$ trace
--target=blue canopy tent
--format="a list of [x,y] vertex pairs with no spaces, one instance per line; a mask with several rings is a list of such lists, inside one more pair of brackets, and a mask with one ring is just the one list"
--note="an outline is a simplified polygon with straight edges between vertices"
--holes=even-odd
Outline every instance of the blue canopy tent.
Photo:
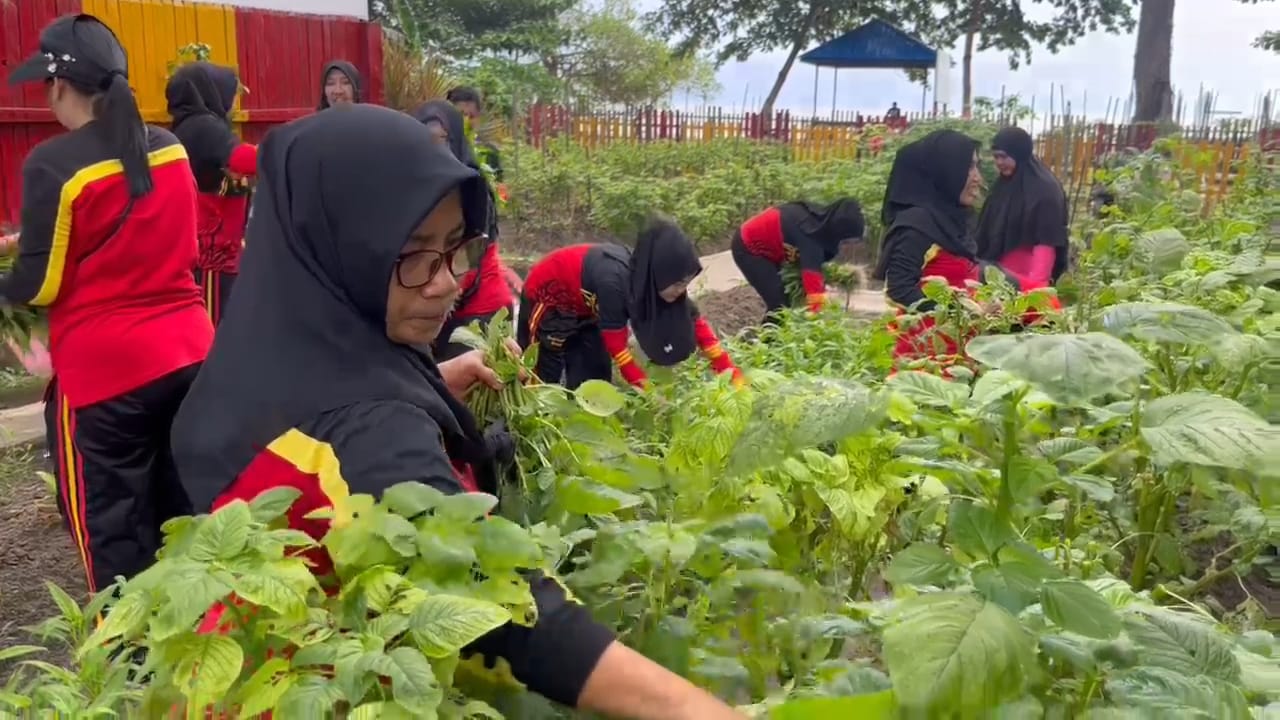
[[880,19],[872,19],[866,23],[805,53],[799,58],[801,62],[813,65],[815,69],[814,112],[816,116],[818,76],[819,67],[829,67],[834,69],[833,84],[833,112],[839,68],[878,69],[935,69],[938,61],[938,52],[906,32]]

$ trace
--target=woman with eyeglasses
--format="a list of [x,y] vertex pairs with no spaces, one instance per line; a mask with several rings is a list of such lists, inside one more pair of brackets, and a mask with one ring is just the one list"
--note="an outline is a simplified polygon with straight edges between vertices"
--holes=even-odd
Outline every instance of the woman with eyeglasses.
[[213,331],[192,272],[196,262],[196,187],[183,145],[169,131],[145,125],[128,82],[126,53],[111,30],[98,19],[84,14],[61,17],[42,30],[37,53],[10,73],[9,83],[43,81],[52,113],[67,130],[32,149],[23,166],[22,223],[12,273],[0,280],[0,293],[6,302],[48,307],[51,361],[56,380],[47,396],[48,443],[54,457],[60,504],[84,565],[91,593],[110,585],[118,574],[128,578],[150,566],[161,541],[160,527],[167,519],[191,511],[172,461],[169,442],[171,422],[212,342]]
[[521,347],[539,344],[536,373],[540,380],[574,389],[589,379],[611,380],[615,364],[624,380],[636,387],[646,386],[648,376],[629,351],[630,328],[648,359],[659,366],[672,366],[686,359],[699,348],[717,373],[730,373],[735,386],[745,380],[721,345],[713,329],[687,294],[689,285],[703,269],[693,245],[680,228],[666,219],[653,219],[639,233],[634,251],[616,244],[582,244],[560,248],[545,255],[531,267],[523,286],[517,328],[517,341]]
[[251,193],[251,179],[256,173],[256,146],[241,142],[232,130],[231,113],[241,86],[234,69],[203,62],[185,64],[176,70],[167,83],[166,96],[172,131],[186,149],[198,189],[198,236],[199,250],[196,272],[211,320],[217,325],[231,293],[238,271]]
[[[469,271],[459,280],[460,290],[454,306],[432,349],[438,361],[454,358],[468,351],[468,345],[450,341],[455,330],[478,322],[482,328],[503,308],[514,312],[514,295],[507,279],[509,273],[500,260],[498,242],[498,221],[493,188],[488,188],[485,221],[483,225],[485,237],[467,245]],[[426,102],[412,113],[413,117],[423,124],[432,140],[448,147],[456,159],[474,169],[479,170],[473,147],[467,137],[464,116],[452,103],[444,100]]]
[[[413,347],[434,341],[456,296],[467,241],[484,219],[487,189],[479,175],[426,135],[412,117],[366,104],[340,112],[318,113],[272,130],[261,147],[260,182],[239,284],[208,359],[172,430],[175,456],[196,509],[202,512],[285,485],[302,492],[288,513],[290,525],[320,539],[327,522],[306,517],[318,509],[339,506],[347,494],[379,494],[399,483],[416,481],[450,494],[492,487],[493,465],[471,415],[458,398],[472,382],[497,382],[461,362],[479,353],[439,364]],[[464,649],[464,654],[506,659],[516,680],[554,701],[615,717],[660,720],[723,720],[740,717],[723,703],[620,643],[552,579],[534,572],[529,580],[538,612],[533,626],[504,625]],[[326,576],[333,565],[321,549],[311,556],[317,575]]]

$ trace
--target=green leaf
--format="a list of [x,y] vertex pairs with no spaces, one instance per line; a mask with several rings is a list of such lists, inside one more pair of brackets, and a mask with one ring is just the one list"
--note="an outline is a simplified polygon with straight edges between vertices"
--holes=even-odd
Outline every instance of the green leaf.
[[958,502],[951,503],[948,525],[948,536],[958,549],[970,556],[981,559],[993,558],[1001,546],[1018,538],[1011,527],[1007,522],[999,521],[994,511],[986,506],[971,502]]
[[198,519],[199,525],[194,534],[188,554],[191,559],[203,562],[230,559],[244,549],[248,541],[250,528],[253,520],[249,505],[242,500],[235,500],[204,518]]
[[1066,630],[1097,639],[1112,639],[1121,632],[1121,620],[1110,604],[1099,593],[1078,581],[1072,580],[1058,580],[1045,583],[1041,589],[1041,604],[1046,616],[1055,623]]
[[1142,613],[1124,617],[1124,628],[1136,645],[1142,664],[1162,668],[1188,676],[1203,675],[1238,684],[1241,672],[1231,644],[1211,625],[1197,618],[1157,608],[1142,608]]
[[895,555],[884,573],[884,578],[894,585],[926,585],[943,586],[959,567],[948,551],[936,545],[925,543],[914,543]]
[[78,652],[76,657],[83,658],[92,647],[99,647],[118,637],[131,637],[144,628],[152,610],[149,597],[142,592],[126,593],[120,600],[110,607],[103,622],[99,625]]
[[434,711],[443,699],[443,691],[423,653],[415,648],[405,647],[397,647],[387,653],[390,662],[384,673],[391,679],[393,697],[397,703],[421,716]]
[[165,655],[176,660],[173,671],[174,681],[191,706],[199,707],[219,701],[240,675],[244,661],[243,651],[236,641],[226,635],[190,633],[167,644]]
[[1174,228],[1164,228],[1141,233],[1133,242],[1134,258],[1138,261],[1135,266],[1157,276],[1162,275],[1177,269],[1191,249],[1191,245],[1180,231]]
[[949,381],[932,374],[918,371],[898,372],[886,380],[885,386],[918,404],[942,408],[950,408],[957,407],[969,397],[969,388],[966,384]]
[[884,632],[884,658],[899,703],[904,710],[936,716],[951,715],[963,716],[980,714],[983,710],[1022,696],[1035,662],[1035,642],[1015,618],[999,606],[971,595],[955,593],[934,593],[913,598],[900,604]]
[[769,720],[850,720],[854,718],[858,720],[891,720],[896,717],[896,703],[891,689],[875,693],[843,697],[825,697],[791,700],[773,708],[769,714]]
[[307,594],[313,590],[318,591],[319,585],[311,571],[300,559],[293,558],[263,564],[241,574],[236,580],[234,587],[236,594],[253,604],[271,609],[282,617],[301,620],[306,616]]
[[1153,461],[1161,465],[1179,463],[1246,470],[1259,469],[1266,459],[1280,453],[1280,427],[1271,424],[1235,401],[1201,391],[1159,397],[1143,408],[1141,435],[1151,448]]
[[442,518],[464,522],[470,522],[484,517],[491,512],[498,502],[497,497],[484,493],[459,493],[452,495],[445,496],[440,500],[436,509],[437,515]]
[[431,658],[442,658],[456,653],[462,648],[489,632],[512,620],[510,611],[496,604],[470,598],[441,594],[430,596],[415,609],[410,619],[410,631],[422,653]]
[[412,519],[438,506],[446,496],[438,489],[422,483],[410,481],[396,484],[384,491],[382,498],[382,504],[392,512],[405,518]]
[[491,516],[481,523],[476,548],[481,565],[487,570],[523,568],[537,568],[542,562],[542,552],[527,530],[504,518]]
[[317,675],[307,675],[298,679],[283,695],[273,716],[283,718],[322,718],[331,716],[336,703],[344,699],[343,695],[334,681]]
[[249,504],[250,513],[253,521],[265,524],[277,519],[285,514],[302,493],[297,488],[284,486],[270,489],[259,494]]
[[298,678],[291,671],[291,665],[288,659],[280,657],[274,657],[268,659],[254,671],[252,675],[239,687],[235,695],[239,717],[252,718],[273,709]]
[[1058,401],[1081,405],[1101,395],[1111,393],[1141,376],[1148,367],[1147,361],[1134,349],[1119,339],[1104,333],[1091,332],[1083,334],[1042,334],[984,335],[975,338],[968,343],[966,350],[970,356],[987,366],[1007,371],[1031,383]]
[[585,382],[574,391],[579,406],[587,412],[600,417],[610,417],[626,406],[626,397],[608,381],[592,379]]
[[639,496],[579,477],[566,477],[561,480],[555,496],[555,503],[567,513],[580,515],[603,515],[640,504],[643,500]]
[[46,652],[46,648],[34,645],[14,645],[0,649],[0,663],[28,655],[41,652]]
[[1182,673],[1159,667],[1138,667],[1114,675],[1106,681],[1106,690],[1119,706],[1146,710],[1145,716],[1177,718],[1201,718],[1208,720],[1251,717],[1249,704],[1240,689],[1221,679]]
[[1239,335],[1233,327],[1217,315],[1203,308],[1168,302],[1153,303],[1134,302],[1120,304],[1108,307],[1097,316],[1097,323],[1108,333],[1122,338],[1131,337],[1141,341],[1193,346],[1201,345],[1212,346]]

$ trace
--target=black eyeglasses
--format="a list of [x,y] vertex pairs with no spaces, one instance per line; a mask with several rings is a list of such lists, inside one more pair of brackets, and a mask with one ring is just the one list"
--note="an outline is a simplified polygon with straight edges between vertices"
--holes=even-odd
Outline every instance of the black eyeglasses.
[[478,262],[478,258],[472,258],[478,254],[473,248],[483,246],[487,236],[480,234],[446,251],[430,250],[426,249],[406,253],[398,257],[395,262],[395,273],[397,282],[406,289],[416,289],[428,285],[442,268],[447,267],[456,279],[461,277],[471,270]]

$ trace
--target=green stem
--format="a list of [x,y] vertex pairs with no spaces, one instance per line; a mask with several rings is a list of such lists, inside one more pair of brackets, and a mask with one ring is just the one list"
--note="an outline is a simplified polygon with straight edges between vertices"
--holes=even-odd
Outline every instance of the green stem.
[[1001,475],[1001,484],[997,506],[997,519],[1003,523],[1009,523],[1014,499],[1011,484],[1011,477],[1013,470],[1013,463],[1018,454],[1017,434],[1018,430],[1018,406],[1026,391],[1024,391],[1013,394],[1008,400],[1003,417],[1003,425]]

